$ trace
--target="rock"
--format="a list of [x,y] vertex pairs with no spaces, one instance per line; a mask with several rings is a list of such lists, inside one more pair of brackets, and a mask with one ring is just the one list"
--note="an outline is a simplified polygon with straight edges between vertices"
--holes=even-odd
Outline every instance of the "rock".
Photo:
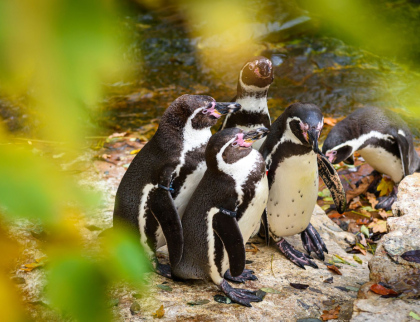
[[412,311],[420,315],[420,303],[415,300],[406,300],[377,298],[379,299],[370,299],[356,300],[354,303],[354,312],[351,321],[354,322],[396,321],[401,322],[410,321],[414,321],[414,319],[408,315]]
[[[130,302],[122,300],[114,312],[118,319],[134,321],[153,320],[152,315],[160,305],[164,305],[166,320],[233,321],[251,320],[278,321],[296,321],[300,319],[307,319],[301,321],[318,321],[324,309],[329,310],[338,305],[342,307],[339,318],[345,321],[351,318],[353,303],[357,294],[355,290],[368,281],[368,262],[370,255],[366,256],[360,255],[363,260],[363,265],[358,265],[344,249],[348,245],[345,239],[352,241],[355,237],[351,234],[343,231],[325,215],[321,208],[317,206],[314,212],[311,222],[318,231],[325,242],[329,251],[326,255],[326,261],[330,260],[333,254],[337,254],[358,267],[343,265],[340,269],[343,275],[337,275],[333,272],[329,271],[322,261],[314,259],[320,269],[308,267],[304,270],[299,268],[285,258],[273,245],[265,246],[263,240],[257,237],[251,240],[260,250],[255,253],[247,252],[248,263],[245,268],[254,270],[258,280],[254,281],[248,281],[244,284],[231,284],[235,287],[245,288],[256,291],[262,289],[266,294],[264,300],[258,303],[252,303],[253,308],[245,308],[233,303],[228,305],[214,301],[214,295],[223,295],[213,283],[202,281],[192,281],[180,282],[169,280],[156,274],[150,274],[149,278],[151,293],[137,300],[143,310],[133,317],[130,312]],[[113,295],[122,299],[132,295],[133,291],[125,288],[114,290]],[[297,249],[304,252],[299,235],[286,238]],[[163,291],[156,286],[166,281],[171,286],[172,292]],[[188,305],[189,302],[197,301],[197,299],[211,301],[204,305]],[[290,286],[290,283],[310,285],[305,289],[296,289]],[[332,283],[324,283],[325,279],[335,276]],[[158,252],[167,257],[165,247]],[[277,291],[267,292],[271,289]]]
[[[354,302],[354,313],[351,321],[374,321],[383,320],[404,321],[413,320],[408,315],[411,310],[420,312],[419,303],[411,299],[420,297],[420,264],[406,260],[401,257],[405,252],[420,249],[420,241],[418,237],[420,233],[420,174],[416,173],[405,178],[399,185],[398,199],[393,206],[393,213],[396,217],[388,218],[387,223],[390,232],[383,236],[379,243],[375,254],[369,263],[370,273],[370,281],[362,286],[358,294],[359,299]],[[380,282],[387,284],[401,295],[397,298],[384,299],[370,291],[370,286]]]

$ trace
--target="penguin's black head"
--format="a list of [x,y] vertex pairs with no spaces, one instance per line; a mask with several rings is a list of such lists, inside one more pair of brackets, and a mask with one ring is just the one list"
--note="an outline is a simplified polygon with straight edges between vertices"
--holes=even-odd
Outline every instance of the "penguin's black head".
[[306,103],[294,103],[287,108],[284,113],[287,117],[286,122],[289,122],[286,126],[290,127],[290,129],[294,136],[304,145],[311,147],[316,153],[319,152],[318,143],[318,139],[320,135],[321,131],[323,127],[323,117],[321,111],[317,105]]
[[252,58],[248,60],[242,68],[239,77],[239,85],[242,90],[251,91],[257,91],[265,89],[273,82],[274,77],[272,63],[270,60],[265,57],[261,56],[257,56]]
[[175,100],[164,113],[161,120],[161,124],[165,126],[166,125],[174,127],[179,130],[182,129],[190,122],[193,129],[197,130],[200,129],[209,128],[215,125],[218,119],[223,115],[238,111],[241,107],[241,105],[237,103],[228,103],[216,102],[211,96],[197,95],[182,95]]
[[263,126],[254,130],[247,131],[237,128],[229,128],[222,131],[218,132],[211,137],[206,148],[206,160],[208,167],[218,169],[218,163],[223,162],[223,163],[232,164],[245,157],[253,151],[252,146],[254,142],[266,136],[269,130]]
[[331,130],[323,144],[322,151],[332,164],[339,163],[343,161],[351,164],[353,159],[352,160],[353,149],[350,145],[346,144],[344,139],[341,134],[337,126]]

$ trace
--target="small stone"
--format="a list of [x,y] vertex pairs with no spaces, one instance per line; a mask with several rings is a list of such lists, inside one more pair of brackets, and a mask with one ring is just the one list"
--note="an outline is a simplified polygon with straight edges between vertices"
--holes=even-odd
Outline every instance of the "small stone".
[[130,311],[132,315],[135,315],[139,313],[141,309],[140,306],[140,304],[136,301],[134,301],[130,307]]

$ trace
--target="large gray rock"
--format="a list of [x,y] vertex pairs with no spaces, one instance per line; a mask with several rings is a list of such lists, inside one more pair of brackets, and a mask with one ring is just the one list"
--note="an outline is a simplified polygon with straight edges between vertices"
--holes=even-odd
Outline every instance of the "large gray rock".
[[[404,260],[401,255],[408,251],[420,249],[420,174],[415,174],[405,178],[399,185],[398,200],[393,206],[393,214],[397,217],[388,218],[387,223],[390,232],[383,237],[378,246],[375,254],[369,263],[370,273],[370,282],[363,285],[358,294],[359,299],[355,301],[352,321],[410,321],[414,320],[409,316],[410,310],[420,315],[420,304],[412,299],[419,299],[420,293],[420,264]],[[398,299],[385,299],[370,291],[370,286],[380,282],[385,283],[401,294]]]

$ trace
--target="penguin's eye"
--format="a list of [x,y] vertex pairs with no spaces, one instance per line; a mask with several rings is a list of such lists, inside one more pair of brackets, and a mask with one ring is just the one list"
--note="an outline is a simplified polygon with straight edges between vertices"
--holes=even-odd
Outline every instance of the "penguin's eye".
[[251,70],[253,70],[255,66],[252,62],[251,64],[248,65],[248,68]]
[[337,153],[337,151],[335,150],[333,150],[329,152],[333,155],[336,155]]

